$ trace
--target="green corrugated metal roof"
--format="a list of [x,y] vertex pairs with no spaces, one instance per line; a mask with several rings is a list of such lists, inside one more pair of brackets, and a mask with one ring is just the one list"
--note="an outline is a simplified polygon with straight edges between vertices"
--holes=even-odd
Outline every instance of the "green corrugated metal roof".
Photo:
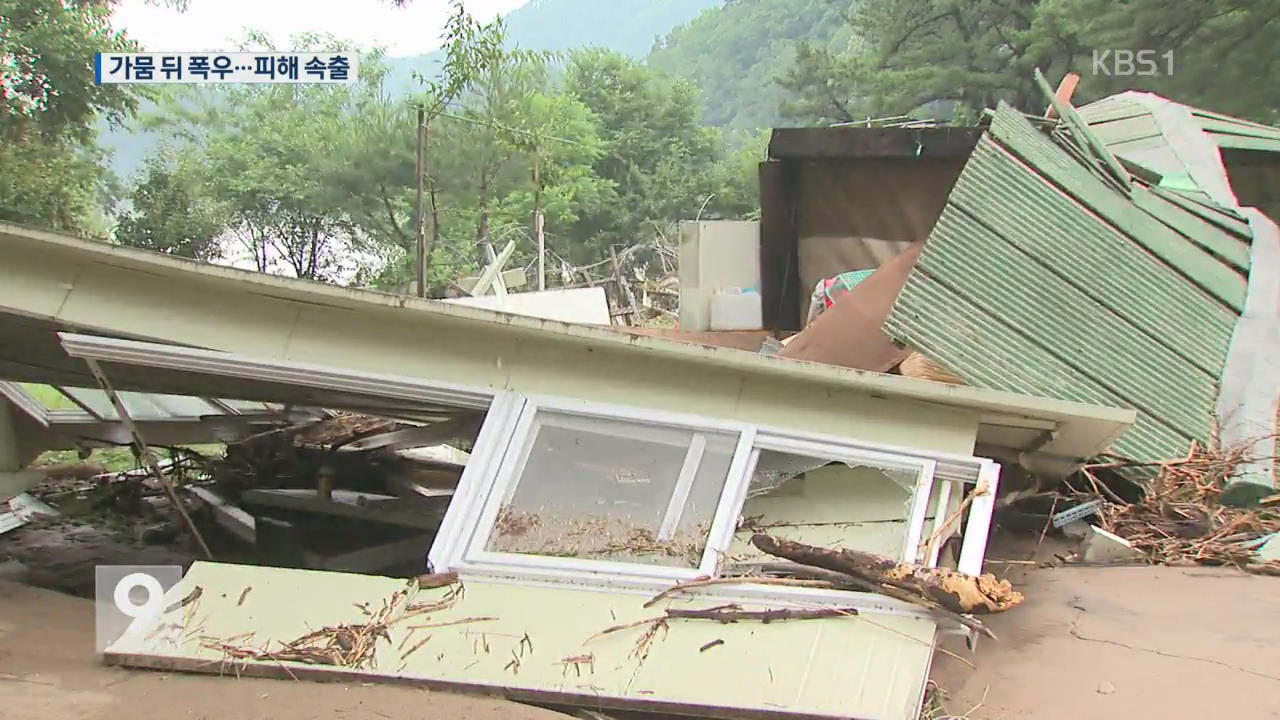
[[[1204,253],[1194,242],[1170,228],[1157,218],[1135,205],[1131,198],[1111,187],[1034,127],[1019,113],[1003,104],[991,124],[990,135],[1087,209],[1109,219],[1117,228],[1232,309],[1238,311],[1243,305],[1246,281],[1239,273]],[[1151,194],[1149,190],[1134,187],[1133,194]]]
[[[1131,407],[1139,412],[1139,423],[1114,446],[1117,452],[1147,461],[1183,454],[1191,439],[1208,440],[1218,381],[1245,292],[1250,234],[1237,216],[1204,199],[1138,183],[1127,193],[1105,180],[1096,162],[1067,150],[1013,109],[1002,104],[966,166],[885,326],[888,333],[978,386],[1079,401]],[[1094,117],[1141,120],[1140,107],[1121,96],[1095,108]]]
[[1106,98],[1080,108],[1079,113],[1089,124],[1094,133],[1117,155],[1129,161],[1163,174],[1186,172],[1186,167],[1175,151],[1160,120],[1151,108],[1165,104],[1184,108],[1200,131],[1219,147],[1224,148],[1280,152],[1280,129],[1202,109],[1182,105],[1150,93],[1127,92]]

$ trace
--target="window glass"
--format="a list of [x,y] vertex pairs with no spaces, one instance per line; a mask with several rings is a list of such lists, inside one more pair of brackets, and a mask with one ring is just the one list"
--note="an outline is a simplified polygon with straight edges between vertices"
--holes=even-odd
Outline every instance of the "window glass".
[[778,560],[760,552],[750,544],[751,535],[762,532],[822,547],[845,547],[898,558],[907,538],[913,493],[921,474],[920,469],[870,460],[851,462],[763,449],[760,453],[738,524],[738,528],[725,567]]
[[517,482],[504,500],[486,544],[487,551],[629,562],[681,567],[698,567],[737,442],[737,433],[697,431],[634,422],[540,411],[516,469]]

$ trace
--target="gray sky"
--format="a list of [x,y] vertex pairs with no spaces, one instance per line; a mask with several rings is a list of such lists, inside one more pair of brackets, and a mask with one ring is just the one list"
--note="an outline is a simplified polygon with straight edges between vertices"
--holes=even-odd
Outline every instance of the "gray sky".
[[[327,32],[365,47],[380,46],[397,56],[425,53],[439,46],[441,31],[449,13],[449,3],[444,0],[414,0],[401,9],[386,0],[191,0],[185,13],[148,4],[143,0],[123,0],[114,15],[114,26],[123,29],[149,51],[190,52],[234,50],[246,27],[269,34],[278,49],[288,49],[288,37],[299,32]],[[478,20],[487,21],[523,5],[528,0],[467,0],[466,7]]]

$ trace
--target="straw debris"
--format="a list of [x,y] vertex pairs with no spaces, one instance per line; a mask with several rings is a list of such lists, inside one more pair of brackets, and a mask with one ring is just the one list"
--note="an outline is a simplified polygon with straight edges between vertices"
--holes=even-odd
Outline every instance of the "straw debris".
[[[372,669],[376,664],[377,643],[381,639],[391,644],[390,629],[401,622],[452,607],[463,596],[463,585],[457,583],[441,598],[435,602],[415,603],[412,597],[418,590],[416,577],[410,584],[382,601],[380,607],[357,606],[367,618],[367,622],[336,625],[307,633],[274,649],[232,643],[239,638],[216,639],[208,637],[202,638],[202,647],[222,652],[226,658],[245,661],[294,662],[315,665],[325,665],[357,669]],[[492,618],[469,618],[462,621],[414,626],[409,629],[468,623]],[[400,659],[406,658],[427,641],[429,635],[405,651]]]
[[[1187,457],[1156,463],[1157,475],[1149,484],[1141,502],[1134,504],[1119,503],[1113,498],[1101,508],[1098,524],[1101,528],[1127,540],[1154,564],[1232,566],[1261,574],[1280,573],[1280,563],[1256,563],[1255,551],[1266,538],[1280,531],[1280,506],[1265,503],[1255,508],[1230,507],[1220,503],[1221,492],[1238,467],[1251,459],[1250,449],[1256,442],[1235,447],[1203,446],[1194,443]],[[1082,474],[1097,486],[1097,471],[1142,466],[1122,459],[1086,466]]]

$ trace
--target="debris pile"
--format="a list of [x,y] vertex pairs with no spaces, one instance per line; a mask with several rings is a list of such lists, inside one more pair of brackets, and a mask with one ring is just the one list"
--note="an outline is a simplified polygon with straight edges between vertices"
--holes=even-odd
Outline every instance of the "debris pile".
[[[1238,508],[1221,504],[1219,496],[1238,468],[1249,459],[1251,444],[1233,447],[1203,447],[1195,443],[1187,457],[1156,463],[1157,472],[1139,503],[1122,503],[1113,494],[1099,512],[1101,528],[1126,540],[1155,564],[1180,565],[1188,564],[1230,566],[1265,574],[1280,574],[1280,562],[1259,562],[1256,552],[1269,538],[1280,532],[1280,496],[1274,497],[1253,508]],[[1137,464],[1119,459],[1106,464],[1087,466],[1083,471],[1096,487],[1106,490],[1096,478],[1097,470],[1130,468]]]
[[227,499],[238,501],[244,491],[257,488],[314,488],[322,471],[330,472],[351,484],[353,489],[373,489],[388,470],[384,465],[395,464],[395,458],[389,454],[383,455],[337,453],[339,449],[364,437],[390,432],[406,426],[384,419],[349,413],[333,413],[332,417],[279,427],[244,438],[227,446],[225,456],[211,463],[211,474],[216,486]]

